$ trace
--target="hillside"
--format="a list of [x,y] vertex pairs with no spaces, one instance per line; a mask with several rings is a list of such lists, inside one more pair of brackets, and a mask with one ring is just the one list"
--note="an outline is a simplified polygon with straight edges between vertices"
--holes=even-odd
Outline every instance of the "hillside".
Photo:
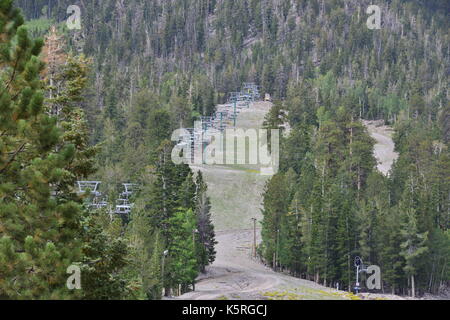
[[[195,171],[200,170],[203,174],[208,185],[208,194],[211,198],[212,210],[212,216],[216,231],[223,231],[247,229],[254,227],[251,218],[261,219],[262,199],[261,197],[265,184],[269,177],[261,175],[257,165],[211,165],[196,166],[190,165],[191,169]],[[268,103],[258,102],[251,104],[249,109],[245,108],[241,110],[235,127],[242,129],[261,128],[265,115],[269,110],[272,104]]]
[[[259,246],[261,239],[260,230],[262,199],[265,184],[270,177],[259,175],[257,166],[247,165],[231,165],[225,166],[213,165],[191,166],[192,170],[201,170],[208,185],[208,194],[211,198],[212,211],[212,217],[217,233],[216,238],[218,242],[216,260],[212,265],[207,267],[207,273],[199,276],[195,291],[181,295],[178,299],[188,300],[192,299],[197,300],[232,299],[242,300],[281,299],[341,299],[350,298],[343,292],[337,292],[309,281],[298,279],[277,273],[265,266],[257,259],[252,258],[253,238],[253,218],[257,218],[257,242]],[[270,103],[259,102],[250,104],[250,108],[244,108],[239,114],[236,124],[237,128],[261,128],[266,114],[272,106]]]
[[[314,299],[355,298],[351,291],[415,299],[428,296],[440,297],[450,286],[450,39],[449,0],[379,0],[374,8],[369,0],[0,0],[0,299],[160,300],[173,297],[223,299]],[[201,146],[208,126],[222,131],[224,113],[230,129],[237,112],[221,112],[234,102],[251,105],[240,110],[236,126],[245,129],[261,128],[279,131],[279,169],[273,176],[262,176],[258,165],[195,165],[175,162],[179,146]],[[250,258],[253,218],[257,219],[257,258]],[[380,24],[367,24],[378,15],[368,13],[369,6],[380,14]],[[365,281],[373,269],[373,284]],[[185,129],[180,137],[175,131]]]

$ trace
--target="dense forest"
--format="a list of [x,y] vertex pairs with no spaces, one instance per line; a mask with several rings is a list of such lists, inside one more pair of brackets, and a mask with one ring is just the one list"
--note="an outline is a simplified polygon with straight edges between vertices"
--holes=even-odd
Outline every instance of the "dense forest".
[[[210,205],[202,175],[170,161],[172,131],[179,126],[191,126],[199,116],[212,114],[217,103],[224,102],[228,92],[236,91],[245,80],[260,83],[262,92],[270,93],[277,101],[265,121],[266,128],[291,128],[281,141],[281,171],[267,183],[264,202],[260,256],[274,268],[330,286],[352,290],[354,255],[381,267],[383,290],[399,294],[436,293],[450,281],[450,107],[448,102],[449,40],[448,0],[377,1],[382,11],[381,30],[368,30],[366,9],[373,1],[343,0],[91,0],[0,0],[0,298],[11,298],[160,299],[162,292],[184,292],[195,286],[195,278],[214,258],[214,231],[210,215]],[[71,188],[80,179],[103,180],[109,200],[118,198],[117,184],[131,182],[141,185],[130,220],[125,222],[100,210],[90,210]],[[361,120],[381,119],[394,127],[396,150],[400,155],[387,177],[377,171],[373,150],[374,142]],[[65,289],[66,267],[78,260],[83,271],[83,293]],[[81,7],[81,30],[67,30],[68,5]]]
[[[200,173],[194,174],[187,165],[174,165],[170,159],[172,146],[168,136],[170,124],[164,129],[168,111],[162,108],[147,110],[150,95],[140,94],[133,102],[134,115],[131,119],[120,114],[117,100],[108,97],[111,104],[107,112],[115,124],[127,124],[130,128],[127,133],[137,135],[126,139],[125,145],[133,143],[138,148],[144,132],[152,137],[151,157],[143,153],[146,165],[143,179],[138,181],[122,175],[112,175],[112,181],[108,180],[107,173],[100,173],[106,182],[106,192],[112,201],[118,197],[117,184],[125,182],[140,182],[141,190],[135,196],[132,216],[122,220],[119,215],[110,214],[108,208],[95,210],[89,204],[90,192],[81,195],[75,190],[76,181],[92,177],[105,162],[115,164],[114,156],[124,151],[114,144],[91,143],[92,125],[88,120],[89,108],[94,64],[92,59],[66,45],[63,31],[53,27],[45,31],[45,40],[31,38],[34,28],[25,24],[21,11],[13,7],[13,1],[1,0],[0,5],[0,206],[0,299],[160,299],[162,295],[180,294],[195,286],[195,279],[215,257],[214,227],[211,222],[209,199],[206,194],[207,187]],[[68,267],[78,267],[81,272],[81,290],[71,290],[66,284]],[[143,117],[140,112],[149,112],[148,117]],[[121,142],[110,135],[113,143]]]
[[[446,105],[449,40],[447,15],[449,6],[447,1],[382,1],[382,30],[371,30],[366,27],[367,15],[365,11],[371,1],[318,1],[268,0],[228,1],[206,0],[146,1],[18,1],[17,4],[31,21],[28,28],[36,36],[44,35],[50,25],[57,22],[64,29],[69,4],[78,4],[82,12],[82,29],[65,32],[68,43],[75,52],[82,52],[93,59],[89,90],[84,107],[91,132],[91,143],[104,142],[100,175],[118,174],[139,176],[146,164],[146,159],[130,151],[149,143],[147,137],[156,135],[151,128],[162,118],[168,118],[167,123],[161,125],[155,144],[142,147],[147,151],[153,149],[172,128],[182,124],[189,127],[197,116],[212,114],[216,102],[223,102],[228,92],[236,91],[244,81],[254,81],[262,86],[262,92],[267,92],[280,99],[287,99],[289,88],[301,87],[305,90],[315,90],[317,101],[318,88],[322,87],[329,95],[323,98],[333,99],[334,89],[339,96],[345,96],[346,104],[352,106],[352,111],[358,118],[395,121],[401,112],[413,116],[418,112],[424,112],[431,122],[440,116],[436,113]],[[422,106],[419,100],[413,107],[407,103],[415,93],[425,100],[424,110],[416,110]],[[135,139],[137,129],[142,130],[142,139]],[[333,79],[337,79],[336,88],[332,86]]]

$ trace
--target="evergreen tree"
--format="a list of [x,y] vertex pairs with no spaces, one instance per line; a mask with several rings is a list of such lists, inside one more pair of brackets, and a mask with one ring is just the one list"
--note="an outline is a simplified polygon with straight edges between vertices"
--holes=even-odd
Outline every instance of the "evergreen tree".
[[401,211],[402,217],[401,233],[403,241],[400,246],[401,248],[401,255],[405,258],[405,262],[404,270],[408,277],[411,288],[411,296],[415,297],[416,292],[415,281],[417,273],[417,267],[420,259],[428,249],[426,245],[428,234],[428,232],[420,233],[419,230],[416,210],[412,201],[412,197],[413,195],[411,191],[414,187],[411,180],[409,184],[405,190],[405,194],[399,207]]
[[276,268],[278,262],[279,246],[279,239],[281,223],[281,218],[287,211],[288,205],[287,193],[284,174],[280,173],[272,178],[267,184],[265,190],[262,228],[263,246],[264,250],[263,255],[265,260],[274,268]]
[[203,179],[203,174],[199,171],[197,174],[196,181],[195,205],[197,221],[198,237],[198,251],[197,253],[199,258],[200,270],[204,273],[206,265],[212,264],[215,260],[216,253],[215,248],[216,244],[214,226],[211,217],[211,205],[209,197],[207,195],[207,186]]
[[45,67],[38,57],[44,41],[30,39],[19,10],[12,7],[12,1],[2,1],[0,8],[0,43],[2,48],[0,58],[0,146],[0,220],[2,221],[0,231],[0,276],[3,280],[0,285],[0,297],[14,299],[63,299],[72,297],[77,293],[66,288],[66,267],[81,261],[80,224],[81,208],[79,204],[56,194],[56,185],[60,189],[69,189],[65,176],[71,175],[66,169],[75,156],[76,150],[73,144],[65,144],[55,152],[56,147],[61,141],[61,131],[57,128],[55,119],[45,113],[43,87],[38,75]]
[[130,294],[127,281],[123,275],[124,268],[127,264],[127,244],[121,236],[122,231],[120,218],[116,217],[111,221],[109,216],[104,211],[100,210],[91,212],[86,216],[82,223],[83,228],[82,237],[84,241],[83,250],[83,256],[81,272],[81,282],[83,299],[92,300],[114,300],[123,299]]
[[153,249],[152,255],[150,261],[149,273],[144,283],[144,287],[147,288],[147,297],[152,300],[157,300],[161,299],[162,287],[163,289],[162,269],[161,262],[163,254],[161,240],[158,232],[156,234]]
[[181,294],[187,290],[188,285],[192,284],[194,286],[198,271],[198,265],[195,250],[197,223],[194,213],[190,210],[181,210],[174,213],[174,214],[169,220],[171,240],[168,246],[167,273],[164,278],[165,284],[172,288],[178,289],[181,286]]
[[157,229],[151,225],[150,220],[145,209],[145,198],[149,189],[145,188],[140,193],[136,201],[131,214],[130,222],[127,227],[126,235],[128,246],[128,263],[125,270],[125,274],[132,286],[132,293],[134,298],[141,299],[150,299],[155,300],[161,298],[162,288],[162,278],[161,261],[164,248],[161,237]]

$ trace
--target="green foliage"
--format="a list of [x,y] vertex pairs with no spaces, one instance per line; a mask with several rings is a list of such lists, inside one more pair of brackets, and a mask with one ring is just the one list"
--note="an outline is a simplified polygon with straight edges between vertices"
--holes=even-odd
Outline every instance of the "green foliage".
[[[394,293],[409,293],[437,292],[440,286],[449,279],[445,271],[449,262],[446,253],[448,244],[443,235],[448,229],[449,224],[445,213],[448,207],[448,149],[439,119],[432,121],[421,116],[426,110],[422,91],[415,88],[413,101],[414,111],[409,118],[401,109],[392,109],[389,117],[396,120],[394,140],[400,156],[394,164],[389,176],[385,177],[375,170],[376,162],[373,155],[374,140],[370,136],[358,116],[362,114],[351,95],[359,95],[354,92],[341,100],[336,95],[336,79],[329,73],[317,80],[318,100],[312,99],[304,88],[309,84],[303,84],[298,87],[304,95],[300,97],[297,90],[289,90],[286,104],[291,131],[281,142],[281,171],[269,181],[264,198],[263,243],[261,253],[264,259],[275,268],[287,269],[292,274],[314,280],[333,287],[338,283],[349,290],[353,285],[353,257],[359,254],[367,264],[375,264],[381,266],[384,291],[389,289]],[[298,193],[293,195],[284,177],[291,170],[299,175],[294,188]],[[334,100],[342,101],[343,107],[332,106]],[[279,106],[275,105],[270,115],[278,113]],[[388,100],[397,98],[389,95]],[[436,257],[439,251],[442,259]]]
[[57,128],[57,119],[45,113],[43,87],[38,75],[45,67],[38,57],[43,41],[29,39],[27,30],[23,25],[23,19],[17,9],[12,9],[12,1],[2,1],[0,8],[0,43],[2,50],[0,58],[0,133],[0,239],[1,243],[0,258],[0,297],[12,299],[65,299],[76,297],[76,293],[66,288],[66,270],[68,266],[80,261],[82,257],[80,233],[82,208],[71,192],[71,178],[77,172],[71,166],[74,159],[80,156],[75,145],[65,138],[65,128]]
[[195,252],[195,242],[196,219],[192,210],[182,210],[175,213],[168,221],[171,240],[168,249],[169,252],[167,261],[168,265],[168,270],[165,281],[170,286],[175,288],[179,285],[187,286],[189,284],[193,284],[198,274],[198,269],[197,260]]
[[170,295],[173,290],[178,290],[181,286],[181,292],[187,291],[190,285],[195,285],[195,279],[200,271],[204,271],[206,266],[215,260],[215,235],[211,219],[209,199],[206,194],[207,187],[200,172],[194,180],[192,171],[185,165],[175,165],[170,159],[171,143],[164,140],[159,149],[155,170],[152,176],[138,196],[127,229],[127,236],[129,244],[129,255],[130,263],[126,269],[127,278],[133,283],[134,296],[140,298],[159,299],[163,288],[166,295]]
[[195,212],[197,220],[198,239],[196,247],[196,253],[201,272],[205,272],[205,267],[215,261],[216,252],[215,247],[216,244],[214,226],[211,217],[211,205],[209,197],[207,195],[207,186],[203,179],[202,173],[198,171],[195,183],[196,184],[195,197]]
[[[70,189],[75,179],[94,173],[93,155],[99,168],[98,179],[112,184],[125,177],[147,185],[135,224],[142,223],[145,229],[134,228],[129,235],[141,240],[128,254],[134,264],[125,275],[136,284],[135,296],[158,298],[163,279],[158,278],[163,249],[177,245],[178,255],[191,258],[189,250],[195,250],[199,269],[213,259],[213,234],[209,220],[209,205],[204,191],[192,194],[194,186],[189,168],[170,164],[170,132],[181,125],[190,127],[197,116],[212,114],[215,104],[248,80],[259,82],[264,92],[284,101],[277,103],[266,119],[266,128],[284,127],[286,117],[291,131],[281,142],[281,172],[270,181],[265,192],[262,252],[266,260],[295,274],[328,284],[343,283],[346,288],[351,288],[351,260],[356,253],[382,268],[384,288],[403,293],[408,285],[408,275],[415,274],[418,292],[437,291],[440,285],[448,281],[449,173],[449,107],[446,90],[448,63],[448,4],[437,0],[383,1],[383,29],[367,30],[365,10],[371,1],[295,1],[295,6],[286,1],[231,0],[227,1],[131,1],[126,7],[116,6],[114,1],[88,1],[83,9],[83,38],[76,32],[70,33],[69,46],[93,58],[92,73],[87,73],[88,60],[72,56],[54,81],[61,84],[59,93],[53,84],[44,91],[38,75],[43,68],[38,56],[43,41],[28,38],[22,18],[9,0],[3,0],[0,9],[0,224],[1,252],[0,279],[8,279],[23,270],[36,270],[37,293],[26,291],[28,297],[46,297],[49,292],[41,280],[46,271],[29,267],[45,257],[54,262],[57,253],[66,258],[55,273],[61,276],[68,261],[79,259],[78,226],[81,209]],[[374,171],[373,142],[359,119],[383,119],[395,126],[395,144],[400,156],[388,177],[381,177]],[[43,33],[49,22],[64,23],[69,0],[32,1],[16,0],[17,4],[32,21],[27,24],[37,33]],[[199,233],[190,249],[185,227],[191,223],[189,208],[196,217]],[[174,287],[181,280],[186,287],[193,273],[188,275],[179,273],[168,285]],[[63,111],[60,118],[51,117],[43,111],[56,106]],[[102,142],[102,152],[88,146],[86,127],[90,130],[90,144]],[[0,282],[0,288],[14,295],[10,282]],[[99,256],[108,256],[115,248],[102,247]],[[293,187],[287,185],[291,171],[296,172]],[[173,243],[169,230],[176,232],[180,243]],[[89,91],[80,100],[87,76]],[[149,268],[138,272],[137,266],[148,261]],[[404,198],[412,184],[412,200]],[[114,295],[119,296],[122,289],[114,285]],[[61,293],[53,289],[54,298]],[[398,254],[403,243],[403,255]]]
[[82,265],[81,272],[81,282],[83,299],[92,300],[114,300],[126,298],[129,294],[126,281],[122,274],[124,268],[127,264],[126,256],[127,254],[127,244],[121,236],[121,220],[117,217],[111,221],[108,215],[103,211],[95,211],[90,213],[84,219],[82,224],[83,228],[82,239],[84,240]]

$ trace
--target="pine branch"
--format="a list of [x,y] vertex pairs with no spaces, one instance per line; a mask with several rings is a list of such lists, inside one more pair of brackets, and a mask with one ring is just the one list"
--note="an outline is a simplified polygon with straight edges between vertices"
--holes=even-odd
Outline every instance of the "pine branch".
[[26,143],[23,143],[18,150],[15,151],[10,159],[5,165],[1,170],[0,168],[0,174],[6,171],[6,170],[9,166],[15,159],[18,154],[23,151],[24,147],[25,147]]

